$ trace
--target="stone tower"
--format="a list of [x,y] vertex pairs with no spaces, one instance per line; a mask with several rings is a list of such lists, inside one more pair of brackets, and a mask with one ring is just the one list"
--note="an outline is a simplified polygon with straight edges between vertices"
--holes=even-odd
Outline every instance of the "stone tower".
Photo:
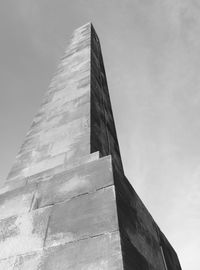
[[0,270],[147,270],[180,270],[181,268],[176,254],[124,175],[113,117],[104,67],[99,40],[91,23],[88,23],[75,31],[71,41],[60,63],[38,112],[35,117],[22,145],[6,181],[0,192]]

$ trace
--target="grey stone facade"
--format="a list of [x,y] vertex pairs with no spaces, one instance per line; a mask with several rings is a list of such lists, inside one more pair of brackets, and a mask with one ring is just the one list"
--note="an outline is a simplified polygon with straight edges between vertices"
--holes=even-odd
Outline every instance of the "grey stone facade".
[[76,30],[52,80],[39,111],[36,115],[22,145],[6,181],[0,192],[0,270],[147,270],[177,270],[181,269],[176,253],[160,230],[128,181],[124,174],[111,106],[101,50],[99,41],[91,22]]

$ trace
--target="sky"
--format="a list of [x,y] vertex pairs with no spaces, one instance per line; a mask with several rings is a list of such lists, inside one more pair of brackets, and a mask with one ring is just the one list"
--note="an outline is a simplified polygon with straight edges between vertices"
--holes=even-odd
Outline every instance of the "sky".
[[198,0],[105,0],[75,0],[71,1],[61,0],[7,0],[0,2],[0,147],[0,183],[4,182],[18,150],[47,89],[53,74],[66,47],[73,30],[89,21],[92,22],[100,38],[120,147],[126,175],[160,227],[176,250],[180,260],[183,270],[198,270],[200,263],[200,115],[200,4]]

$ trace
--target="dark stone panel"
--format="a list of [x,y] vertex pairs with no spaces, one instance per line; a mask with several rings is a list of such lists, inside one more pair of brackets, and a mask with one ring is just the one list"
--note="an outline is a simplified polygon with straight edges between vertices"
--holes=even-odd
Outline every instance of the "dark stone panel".
[[164,258],[163,259],[165,260],[167,267],[168,270],[181,270],[181,266],[179,262],[178,257],[175,251],[166,238],[162,232],[160,232],[160,245],[163,251]]
[[[128,254],[130,249],[137,250],[137,257],[141,259],[141,266],[140,270],[147,270],[151,269],[160,270],[166,270],[165,267],[161,250],[160,246],[161,244],[160,236],[161,234],[159,229],[157,225],[140,199],[124,175],[118,171],[114,170],[114,181],[116,189],[116,194],[118,214],[119,224],[120,231],[122,239],[122,247],[123,245],[123,241],[128,242],[128,244],[124,244],[123,253],[127,258],[124,259],[128,265],[128,269],[135,268],[133,261],[128,260]],[[169,250],[167,252],[166,245],[162,244],[164,245],[163,249],[167,254],[167,261],[169,256],[173,256],[173,260],[169,259],[170,268],[167,270],[181,270],[175,266],[179,264],[178,259],[175,255],[173,249],[168,245]]]
[[[96,137],[97,133],[99,134],[98,139],[100,148],[98,150],[103,154],[111,154],[114,158],[119,169],[123,172],[123,168],[119,148],[114,121],[111,105],[108,89],[107,82],[100,45],[98,38],[93,27],[91,27],[91,137]],[[91,139],[91,148],[93,152],[93,143],[95,140]],[[95,123],[98,123],[99,129],[95,127]],[[96,152],[96,143],[94,149]],[[99,118],[99,120],[96,119]]]
[[135,247],[125,235],[121,230],[120,239],[121,237],[121,241],[123,260],[124,270],[154,270],[155,268],[147,262],[147,260],[142,255]]

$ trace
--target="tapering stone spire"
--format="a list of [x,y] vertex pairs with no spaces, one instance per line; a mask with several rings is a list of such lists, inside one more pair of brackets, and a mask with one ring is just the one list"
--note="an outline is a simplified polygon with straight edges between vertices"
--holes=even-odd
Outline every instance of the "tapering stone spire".
[[71,42],[62,58],[56,73],[52,80],[41,107],[34,119],[30,129],[27,134],[24,142],[17,156],[13,167],[8,177],[8,181],[31,176],[46,170],[60,166],[67,168],[71,167],[74,163],[93,152],[99,151],[100,156],[112,154],[117,165],[122,169],[122,165],[112,112],[103,62],[99,40],[91,23],[88,23],[74,32]]
[[175,252],[152,218],[124,175],[115,127],[99,40],[91,23],[88,23],[75,31],[71,41],[60,63],[40,108],[36,115],[17,156],[13,166],[4,185],[0,190],[0,270],[131,270],[181,270],[180,266]]

